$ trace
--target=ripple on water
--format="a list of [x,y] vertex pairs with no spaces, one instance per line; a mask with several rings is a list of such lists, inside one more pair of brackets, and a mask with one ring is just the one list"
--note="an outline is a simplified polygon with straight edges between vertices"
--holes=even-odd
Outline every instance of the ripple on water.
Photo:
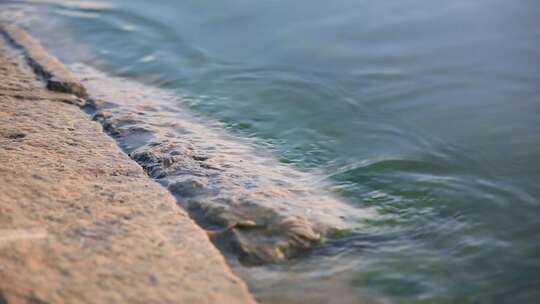
[[121,79],[107,77],[103,74],[82,65],[75,65],[74,69],[92,93],[96,112],[94,118],[102,123],[106,131],[118,139],[124,149],[145,168],[149,175],[164,184],[197,219],[206,226],[225,230],[215,235],[214,239],[219,244],[232,242],[242,261],[252,263],[276,262],[301,254],[320,242],[321,238],[358,225],[359,219],[368,216],[367,211],[348,205],[326,190],[327,186],[311,174],[297,170],[274,160],[267,153],[256,150],[248,143],[224,134],[216,128],[193,117],[179,107],[174,112],[163,108],[171,106],[177,98],[173,94]]

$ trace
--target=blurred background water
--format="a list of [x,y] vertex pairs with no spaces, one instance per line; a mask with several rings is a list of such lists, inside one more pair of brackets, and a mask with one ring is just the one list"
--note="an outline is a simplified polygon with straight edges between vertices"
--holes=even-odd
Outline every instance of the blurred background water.
[[[375,208],[380,215],[363,223],[362,229],[318,249],[301,264],[285,265],[293,274],[312,281],[312,289],[320,288],[317,282],[340,276],[340,283],[374,301],[404,303],[540,303],[540,2],[535,0],[395,0],[199,1],[135,0],[97,1],[0,1],[1,16],[8,19],[20,13],[30,30],[63,61],[85,63],[112,75],[125,77],[177,92],[183,105],[195,114],[220,121],[232,134],[253,139],[254,144],[272,152],[278,160],[302,170],[315,172],[334,186],[330,189],[355,206]],[[272,294],[299,287],[276,285],[252,288],[265,300],[272,303]],[[340,303],[339,290],[336,286],[334,301]]]

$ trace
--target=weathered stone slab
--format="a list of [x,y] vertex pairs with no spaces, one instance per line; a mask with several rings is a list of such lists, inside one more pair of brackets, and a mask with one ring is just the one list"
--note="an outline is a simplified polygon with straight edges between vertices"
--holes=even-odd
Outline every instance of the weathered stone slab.
[[[212,245],[206,233],[193,222],[177,205],[167,190],[150,180],[142,169],[118,148],[114,141],[103,132],[99,123],[91,121],[75,104],[80,99],[67,94],[51,92],[47,90],[21,56],[14,52],[0,35],[0,303],[255,303],[245,285],[229,269],[220,253]],[[64,74],[56,69],[43,68],[54,78]],[[42,56],[41,49],[30,56]]]

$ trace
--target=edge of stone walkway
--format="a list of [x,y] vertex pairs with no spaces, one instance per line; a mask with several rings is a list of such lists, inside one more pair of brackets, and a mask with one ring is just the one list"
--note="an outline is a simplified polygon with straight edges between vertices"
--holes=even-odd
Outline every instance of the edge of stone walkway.
[[[190,219],[186,212],[179,208],[174,197],[165,189],[147,177],[142,168],[121,151],[112,138],[104,133],[100,124],[91,120],[78,106],[86,95],[86,90],[57,59],[47,54],[35,40],[19,28],[0,26],[0,106],[0,303],[256,303],[245,284],[228,267],[223,256],[211,243],[207,234]],[[47,90],[41,80],[36,79],[36,73],[46,82]]]

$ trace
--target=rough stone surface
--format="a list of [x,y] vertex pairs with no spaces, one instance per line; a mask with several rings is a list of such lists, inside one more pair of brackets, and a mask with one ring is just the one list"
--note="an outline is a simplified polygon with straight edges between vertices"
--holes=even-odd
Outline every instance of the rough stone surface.
[[230,271],[221,255],[212,245],[207,235],[175,204],[175,200],[165,189],[149,179],[140,167],[120,151],[113,140],[103,133],[100,125],[71,103],[78,103],[79,99],[70,95],[47,91],[21,56],[11,49],[0,36],[0,303],[255,303],[244,284]]

